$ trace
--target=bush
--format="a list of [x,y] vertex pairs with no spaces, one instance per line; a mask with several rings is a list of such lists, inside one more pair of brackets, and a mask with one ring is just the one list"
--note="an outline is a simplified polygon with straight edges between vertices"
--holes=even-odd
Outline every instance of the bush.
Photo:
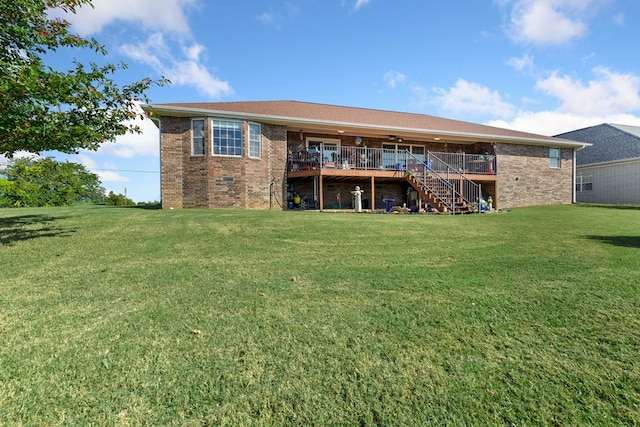
[[105,204],[109,206],[134,206],[136,202],[119,193],[117,194],[112,191],[105,197]]

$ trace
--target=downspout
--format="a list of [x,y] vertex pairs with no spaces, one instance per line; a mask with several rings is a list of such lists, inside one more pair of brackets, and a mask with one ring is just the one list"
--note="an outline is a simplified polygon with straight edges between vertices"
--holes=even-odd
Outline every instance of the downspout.
[[577,151],[586,148],[587,145],[582,145],[581,147],[573,149],[573,165],[572,190],[572,203],[575,204],[577,203],[576,198],[577,197],[576,190],[577,167],[576,156],[577,158]]
[[573,152],[573,161],[572,182],[572,204],[576,204],[576,180],[577,176],[576,175],[577,171],[576,166],[576,153],[577,151],[574,147]]

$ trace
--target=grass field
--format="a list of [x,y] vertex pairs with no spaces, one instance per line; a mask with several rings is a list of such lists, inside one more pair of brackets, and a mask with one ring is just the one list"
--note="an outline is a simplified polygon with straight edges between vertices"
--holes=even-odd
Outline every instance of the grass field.
[[539,426],[550,425],[640,425],[640,208],[582,206],[576,205],[518,209],[498,214],[451,216],[209,210],[155,210],[94,207],[0,210],[0,425],[193,426],[218,425],[479,425]]

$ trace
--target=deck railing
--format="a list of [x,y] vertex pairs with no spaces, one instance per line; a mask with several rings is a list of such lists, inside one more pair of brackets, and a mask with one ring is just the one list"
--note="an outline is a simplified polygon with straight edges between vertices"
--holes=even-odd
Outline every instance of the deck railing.
[[451,169],[457,172],[461,172],[467,174],[494,175],[496,172],[496,160],[495,156],[488,154],[449,153],[443,152],[427,152],[427,161],[431,161],[435,165],[446,165],[446,169]]
[[494,175],[496,170],[496,161],[495,156],[483,154],[428,152],[424,155],[416,155],[403,150],[349,146],[328,146],[320,145],[319,148],[299,149],[292,147],[289,153],[288,170],[292,171],[312,169],[343,169],[366,170],[384,170],[403,171],[407,170],[408,164],[417,160],[431,163],[431,168],[436,172],[443,173]]

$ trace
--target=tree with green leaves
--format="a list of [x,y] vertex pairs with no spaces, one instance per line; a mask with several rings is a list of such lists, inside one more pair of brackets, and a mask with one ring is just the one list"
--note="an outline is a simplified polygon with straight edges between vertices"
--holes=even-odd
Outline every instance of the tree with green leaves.
[[52,206],[66,206],[81,202],[103,203],[105,190],[104,190],[97,175],[88,171],[83,165],[70,162],[60,162],[50,158],[21,158],[12,161],[4,171],[0,171],[0,207],[29,207]]
[[108,195],[104,199],[104,204],[108,206],[134,206],[135,202],[124,195],[119,193],[115,193],[111,190]]
[[113,141],[119,135],[142,132],[138,125],[128,124],[139,115],[135,102],[139,100],[148,102],[145,92],[153,85],[163,85],[168,82],[165,78],[155,81],[148,78],[120,87],[113,79],[115,73],[126,68],[126,64],[99,65],[93,62],[84,64],[74,60],[66,71],[57,70],[46,64],[46,55],[61,49],[88,49],[101,57],[107,54],[106,48],[93,38],[86,38],[73,34],[69,21],[55,17],[55,10],[73,14],[81,6],[92,6],[91,0],[0,0],[0,101],[0,154],[10,157],[17,151],[23,150],[33,153],[50,150],[73,153],[81,149],[96,150],[102,142]]

